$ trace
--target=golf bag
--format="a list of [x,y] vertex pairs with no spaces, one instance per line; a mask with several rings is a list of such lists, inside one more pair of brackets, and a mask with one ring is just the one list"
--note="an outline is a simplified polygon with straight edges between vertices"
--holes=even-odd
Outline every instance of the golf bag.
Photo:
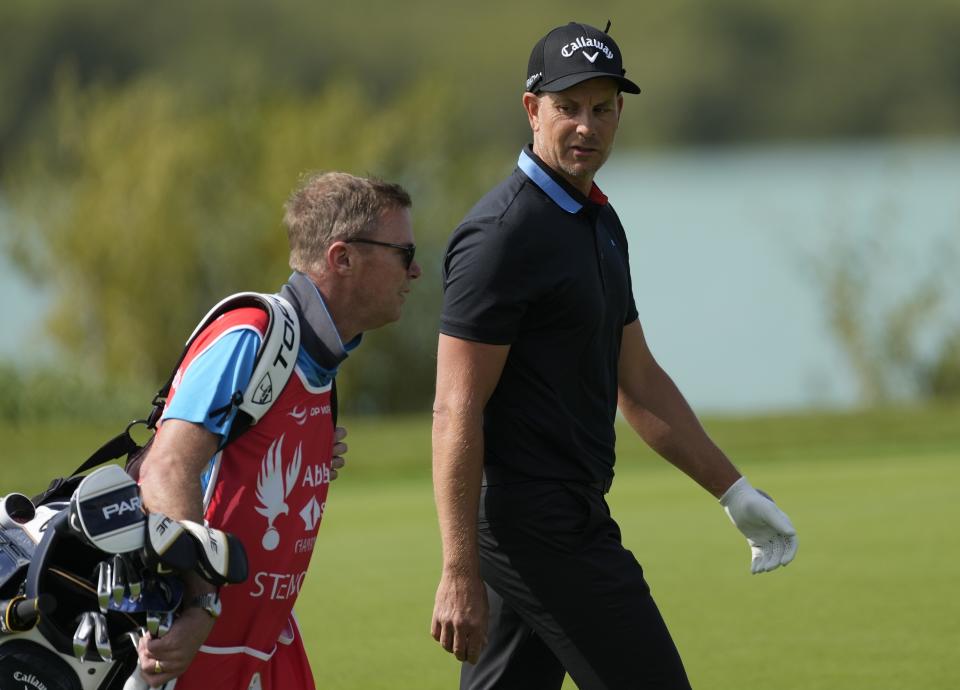
[[[230,310],[247,307],[263,308],[270,318],[257,355],[249,387],[234,393],[228,405],[211,414],[226,415],[238,410],[225,447],[265,414],[292,374],[299,348],[299,320],[290,304],[276,295],[238,293],[219,302],[195,328],[168,379],[153,400],[153,409],[147,418],[130,423],[123,432],[94,452],[70,477],[55,478],[44,492],[31,499],[17,492],[0,498],[0,690],[127,690],[146,687],[137,673],[136,645],[144,630],[158,637],[168,629],[182,603],[183,584],[178,574],[192,570],[216,586],[245,581],[248,567],[242,544],[230,534],[185,521],[174,521],[159,513],[144,514],[135,477],[153,437],[141,446],[129,432],[138,423],[155,432],[177,372],[193,341],[211,323]],[[114,464],[82,474],[126,455],[126,472]]]
[[186,521],[178,522],[158,513],[143,514],[137,483],[117,465],[107,465],[82,478],[70,496],[42,497],[38,505],[21,493],[7,494],[0,502],[0,689],[29,687],[51,690],[118,690],[145,686],[136,672],[136,644],[145,630],[157,637],[167,632],[182,602],[184,588],[180,574],[193,571],[215,586],[241,582],[247,578],[247,560],[242,544],[231,535]]

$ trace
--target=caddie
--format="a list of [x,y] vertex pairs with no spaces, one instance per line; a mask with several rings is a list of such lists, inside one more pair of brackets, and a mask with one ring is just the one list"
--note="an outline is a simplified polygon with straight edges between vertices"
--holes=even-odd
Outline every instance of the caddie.
[[158,432],[139,472],[145,508],[229,531],[242,540],[250,563],[247,582],[218,591],[197,577],[187,581],[186,608],[163,638],[143,637],[138,650],[143,676],[154,688],[175,679],[167,688],[182,690],[266,690],[311,689],[315,685],[292,608],[302,587],[324,510],[330,479],[336,476],[343,432],[334,427],[331,390],[339,366],[359,343],[364,332],[398,320],[412,282],[422,274],[415,253],[409,194],[399,185],[337,172],[312,175],[287,201],[284,220],[289,240],[292,275],[280,291],[281,323],[288,314],[297,320],[299,339],[293,371],[282,388],[274,390],[270,372],[254,381],[255,392],[246,397],[269,403],[268,411],[238,438],[225,445],[249,386],[270,314],[252,306],[227,311],[194,338],[175,377]]

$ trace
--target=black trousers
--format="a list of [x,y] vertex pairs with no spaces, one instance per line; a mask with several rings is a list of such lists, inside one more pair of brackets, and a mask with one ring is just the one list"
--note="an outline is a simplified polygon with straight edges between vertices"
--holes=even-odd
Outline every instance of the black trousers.
[[481,571],[490,601],[488,644],[476,665],[462,664],[460,690],[559,690],[566,671],[581,690],[690,690],[680,657],[644,579],[642,569],[632,553],[622,546],[620,531],[600,490],[577,484],[549,480],[484,486],[479,517]]

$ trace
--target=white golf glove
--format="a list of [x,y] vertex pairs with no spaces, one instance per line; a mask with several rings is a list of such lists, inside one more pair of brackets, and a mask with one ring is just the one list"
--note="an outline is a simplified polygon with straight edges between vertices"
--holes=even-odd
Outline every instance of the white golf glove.
[[754,574],[773,570],[792,561],[797,551],[798,543],[795,529],[786,514],[780,510],[768,495],[752,487],[745,477],[741,477],[720,497],[719,501],[734,524],[746,537],[752,553],[751,570]]

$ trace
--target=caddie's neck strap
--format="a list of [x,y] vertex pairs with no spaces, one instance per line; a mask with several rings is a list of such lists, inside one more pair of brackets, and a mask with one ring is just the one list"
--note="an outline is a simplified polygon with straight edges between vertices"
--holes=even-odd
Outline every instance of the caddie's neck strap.
[[293,305],[299,317],[301,332],[301,345],[318,365],[332,372],[336,371],[338,366],[348,355],[348,350],[355,347],[361,336],[344,346],[335,325],[317,288],[307,276],[299,272],[294,272],[280,291],[280,295]]

